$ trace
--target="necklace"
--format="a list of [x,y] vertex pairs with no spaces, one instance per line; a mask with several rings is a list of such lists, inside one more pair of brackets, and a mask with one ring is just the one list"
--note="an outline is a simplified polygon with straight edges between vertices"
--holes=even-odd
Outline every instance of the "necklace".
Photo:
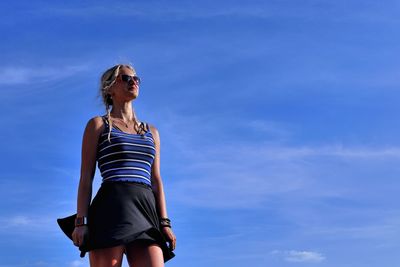
[[[138,133],[142,132],[143,128],[142,130],[141,123],[140,126],[138,122],[134,117],[133,119],[133,123],[132,128],[134,132]],[[117,121],[125,126],[126,129],[129,130],[131,128],[129,124],[132,121],[125,122],[123,119],[119,118],[111,117],[114,121]]]
[[[129,125],[127,121],[126,123],[123,119],[119,118],[113,118],[113,119],[118,121],[123,124],[126,128],[129,128]],[[133,120],[135,126],[137,124],[136,121],[137,120]]]

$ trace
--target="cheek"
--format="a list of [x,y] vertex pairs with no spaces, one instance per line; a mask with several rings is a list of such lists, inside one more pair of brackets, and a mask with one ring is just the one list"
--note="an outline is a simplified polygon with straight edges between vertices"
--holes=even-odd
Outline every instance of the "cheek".
[[108,92],[110,95],[114,95],[115,93],[115,85],[113,86],[110,88],[109,88]]
[[110,93],[113,95],[119,94],[121,90],[120,86],[114,85],[116,86],[114,86],[110,89]]

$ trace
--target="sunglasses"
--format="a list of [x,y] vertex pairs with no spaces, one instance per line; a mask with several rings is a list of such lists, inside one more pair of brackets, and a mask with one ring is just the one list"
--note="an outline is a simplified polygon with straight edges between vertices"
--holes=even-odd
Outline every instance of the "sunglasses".
[[134,76],[126,75],[122,74],[121,76],[121,80],[127,83],[131,83],[131,82],[135,83],[140,84],[141,82],[140,78],[138,76]]

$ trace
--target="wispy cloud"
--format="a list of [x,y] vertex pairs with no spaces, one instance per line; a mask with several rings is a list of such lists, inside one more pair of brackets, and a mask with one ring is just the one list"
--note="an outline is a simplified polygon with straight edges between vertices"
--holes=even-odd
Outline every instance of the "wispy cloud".
[[272,251],[271,254],[279,255],[283,256],[284,260],[289,262],[306,263],[318,263],[324,261],[326,258],[321,254],[317,252],[311,251],[296,251],[298,250],[283,251],[275,250],[277,251]]
[[[266,135],[273,135],[274,137],[278,137],[281,139],[285,139],[290,137],[291,136],[291,132],[288,128],[288,126],[281,123],[275,122],[277,121],[256,120],[251,120],[247,122],[242,123],[244,124],[248,123],[248,128],[250,131],[254,131],[260,134]],[[243,128],[247,128],[245,124]]]
[[285,159],[292,159],[299,158],[324,156],[329,157],[335,157],[347,159],[352,159],[350,158],[359,159],[396,158],[400,157],[400,147],[353,147],[345,146],[341,144],[329,144],[315,147],[309,146],[288,147],[282,146],[261,146],[259,152],[264,158]]
[[0,85],[20,85],[37,82],[43,82],[54,81],[75,75],[76,73],[87,70],[89,67],[82,65],[75,65],[77,66],[56,67],[36,68],[32,67],[32,68],[16,66],[4,66],[0,68]]
[[[39,212],[35,215],[29,214],[11,215],[13,214],[0,215],[0,234],[3,236],[9,236],[11,235],[15,237],[12,242],[17,245],[20,245],[20,236],[24,239],[44,239],[42,238],[51,239],[57,237],[63,236],[63,238],[67,239],[62,232],[57,223],[55,219],[62,217],[57,211],[52,211],[45,214],[39,214]],[[72,214],[64,213],[65,217]]]
[[20,264],[11,264],[4,265],[0,264],[0,267],[33,267],[31,266],[38,267],[51,267],[55,266],[51,263],[46,261],[37,261],[33,262],[27,262]]
[[[320,180],[320,170],[326,173],[328,168],[332,170],[330,176],[339,173],[349,177],[350,181],[357,181],[354,171],[347,167],[348,164],[362,165],[379,168],[379,164],[373,161],[382,162],[386,159],[398,159],[400,155],[400,148],[395,147],[389,148],[370,148],[366,147],[360,148],[344,147],[340,145],[330,145],[318,147],[298,147],[276,146],[261,143],[257,145],[243,145],[237,144],[234,148],[230,145],[216,145],[212,148],[192,149],[198,152],[184,167],[184,175],[192,178],[190,180],[184,179],[177,182],[174,186],[174,195],[187,204],[198,205],[204,205],[215,208],[220,207],[255,207],[263,203],[270,196],[302,190],[304,194],[311,196],[316,194],[320,196],[331,195],[336,189],[338,195],[346,189],[332,183],[331,187],[321,184],[322,188],[317,185],[316,180]],[[342,166],[342,161],[347,162],[346,168]],[[325,179],[330,179],[328,175]]]
[[399,22],[394,15],[385,17],[381,14],[387,10],[377,6],[372,10],[378,10],[382,12],[372,13],[370,5],[350,4],[338,1],[333,3],[317,4],[313,3],[292,7],[284,1],[282,2],[270,2],[262,4],[253,5],[250,3],[247,5],[235,5],[235,3],[231,3],[227,5],[223,3],[219,4],[212,3],[212,8],[210,8],[210,3],[205,2],[195,6],[183,3],[176,4],[172,3],[157,3],[155,8],[155,3],[136,3],[126,2],[122,5],[96,6],[81,5],[78,7],[71,7],[67,5],[59,6],[49,6],[33,9],[28,12],[31,16],[36,15],[69,16],[73,17],[86,16],[123,16],[134,17],[147,20],[166,20],[170,21],[188,19],[208,19],[225,17],[252,18],[264,19],[277,18],[322,19],[326,20],[343,21],[355,20],[359,21],[392,22]]
[[69,263],[68,267],[84,267],[88,266],[86,261],[82,260],[76,260],[72,261],[71,263]]
[[35,230],[41,228],[45,229],[47,231],[55,226],[55,217],[48,217],[25,215],[17,215],[13,216],[4,216],[0,217],[0,231],[6,231],[13,230],[13,232],[22,232]]
[[10,219],[9,224],[9,226],[16,226],[14,227],[24,226],[32,223],[32,220],[25,216],[17,216],[15,217]]
[[[215,118],[197,118],[171,115],[171,118],[165,119],[161,126],[166,134],[162,135],[164,146],[166,141],[169,150],[180,154],[178,163],[171,162],[179,171],[179,176],[184,178],[173,180],[173,185],[166,190],[172,190],[171,195],[174,200],[187,205],[215,208],[257,208],[262,206],[271,198],[293,195],[318,198],[329,197],[355,197],[351,195],[359,188],[350,186],[358,183],[361,179],[365,181],[365,187],[376,186],[369,183],[375,180],[366,180],[365,171],[370,170],[369,177],[377,170],[388,167],[392,161],[400,159],[400,148],[395,146],[354,146],[341,144],[303,145],[288,145],[287,140],[296,135],[291,132],[290,127],[284,124],[259,120],[250,123],[245,120],[234,123],[220,121]],[[267,141],[262,138],[252,139],[249,124],[259,132],[270,133]],[[241,132],[245,131],[250,138],[237,138],[232,132]],[[195,132],[184,129],[197,129]],[[203,125],[199,129],[196,125]]]
[[368,211],[370,216],[376,217],[375,221],[371,220],[358,225],[359,226],[343,225],[344,226],[335,225],[312,227],[314,226],[304,227],[304,232],[312,235],[323,236],[331,240],[346,237],[347,239],[364,240],[362,239],[384,240],[388,243],[391,243],[392,241],[396,241],[396,236],[400,235],[400,217],[396,214],[387,214],[381,211],[376,212],[370,210]]
[[238,17],[245,17],[266,18],[276,16],[273,12],[266,8],[237,6],[221,7],[213,5],[214,8],[210,8],[206,5],[202,6],[198,6],[194,9],[192,5],[179,4],[181,5],[167,4],[169,5],[158,4],[158,8],[154,8],[154,5],[142,4],[127,2],[122,6],[118,5],[104,6],[82,6],[78,8],[65,6],[57,6],[34,9],[28,12],[32,15],[51,15],[75,17],[86,16],[124,16],[155,21],[153,20],[171,21],[189,19],[207,19],[221,17],[229,17],[233,16]]

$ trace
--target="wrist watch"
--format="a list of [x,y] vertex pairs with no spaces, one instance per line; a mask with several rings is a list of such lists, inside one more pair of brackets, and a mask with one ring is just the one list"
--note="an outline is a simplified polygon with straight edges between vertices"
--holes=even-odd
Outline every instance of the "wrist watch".
[[83,226],[88,224],[87,221],[87,217],[85,216],[81,216],[83,217],[76,217],[75,222],[75,227]]

